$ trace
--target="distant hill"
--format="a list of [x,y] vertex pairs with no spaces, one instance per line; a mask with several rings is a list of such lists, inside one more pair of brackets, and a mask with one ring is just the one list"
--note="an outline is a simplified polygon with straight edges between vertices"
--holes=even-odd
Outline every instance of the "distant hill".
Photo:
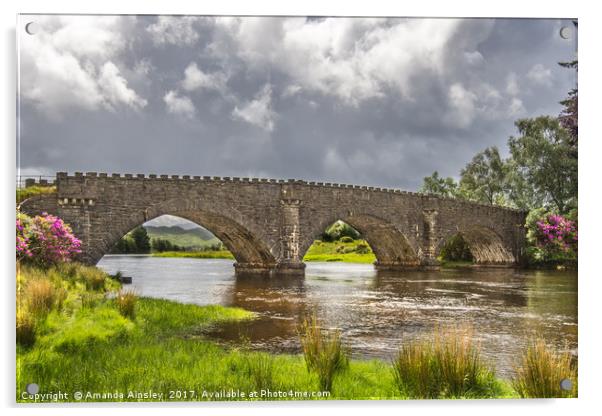
[[178,226],[144,226],[150,238],[158,238],[167,240],[182,247],[195,247],[200,248],[218,243],[220,241],[210,232],[203,228],[185,229]]

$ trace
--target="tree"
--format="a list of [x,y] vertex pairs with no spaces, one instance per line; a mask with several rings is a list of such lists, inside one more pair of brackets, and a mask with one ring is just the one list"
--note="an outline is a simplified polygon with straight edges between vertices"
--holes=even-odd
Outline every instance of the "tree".
[[504,195],[506,183],[506,176],[507,168],[505,163],[501,158],[497,147],[493,146],[485,149],[483,152],[477,153],[461,172],[461,176],[459,190],[459,194],[467,199],[492,204],[503,204],[505,201]]
[[[574,88],[569,93],[568,97],[559,103],[564,107],[559,116],[560,123],[569,133],[568,140],[568,144],[571,148],[572,157],[577,158],[578,142],[578,89]],[[576,60],[569,62],[563,62],[559,63],[562,67],[578,70],[578,61]]]
[[523,119],[515,122],[521,136],[510,138],[508,143],[512,157],[512,188],[517,189],[529,187],[529,193],[524,193],[515,197],[519,203],[530,209],[542,206],[556,209],[559,213],[564,214],[577,206],[577,159],[573,157],[568,130],[562,127],[558,119],[545,116],[532,119]]
[[420,193],[431,194],[447,197],[453,197],[457,196],[458,186],[457,182],[453,178],[449,177],[446,178],[440,177],[438,171],[436,171],[430,176],[424,177],[422,186],[419,191]]
[[140,226],[136,228],[132,231],[131,236],[135,244],[137,254],[138,253],[149,253],[151,249],[150,239],[147,232],[145,228]]

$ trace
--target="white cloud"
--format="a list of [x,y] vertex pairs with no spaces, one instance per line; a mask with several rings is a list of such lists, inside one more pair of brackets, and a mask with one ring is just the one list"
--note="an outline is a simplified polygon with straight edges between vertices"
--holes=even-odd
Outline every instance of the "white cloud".
[[331,18],[308,22],[305,18],[277,19],[216,19],[217,39],[210,49],[218,56],[224,50],[230,48],[252,68],[261,69],[268,65],[287,74],[293,83],[309,90],[339,97],[348,104],[356,105],[363,100],[387,95],[392,88],[405,97],[412,98],[413,87],[411,77],[426,70],[439,74],[445,71],[443,63],[448,42],[459,27],[460,20],[448,19],[405,19],[394,21],[383,19],[343,19]]
[[78,108],[92,111],[104,108],[111,109],[123,106],[139,109],[147,104],[129,85],[113,61],[124,49],[126,44],[122,32],[123,26],[129,24],[130,18],[84,16],[40,17],[36,21],[42,30],[32,36],[21,36],[20,60],[20,95],[23,100],[30,103],[54,120],[60,120],[67,111]]
[[270,85],[266,85],[255,97],[254,99],[243,104],[240,108],[237,105],[232,112],[232,118],[242,120],[268,131],[273,131],[275,114],[272,110],[271,97],[272,91]]
[[134,90],[128,88],[126,80],[120,75],[119,70],[114,63],[109,61],[102,66],[98,83],[100,89],[104,96],[108,106],[112,108],[117,105],[123,103],[135,109],[141,109],[147,105],[147,101],[139,97]]
[[453,125],[460,128],[467,128],[472,122],[476,113],[476,107],[477,95],[468,90],[460,83],[456,83],[451,85],[448,91],[448,103],[450,111],[447,115],[448,122]]
[[549,86],[552,84],[552,73],[550,69],[541,64],[535,64],[529,71],[527,74],[527,78],[528,78],[532,81],[537,84]]
[[217,73],[207,74],[200,70],[195,62],[191,62],[185,70],[185,78],[181,83],[183,88],[188,91],[191,91],[199,89],[214,89],[220,91],[225,91],[227,78],[223,73]]
[[186,118],[193,118],[195,114],[196,109],[193,103],[189,97],[183,96],[179,96],[177,92],[173,90],[169,90],[164,96],[163,99],[166,105],[167,111],[170,113],[182,116]]
[[506,92],[510,95],[515,96],[519,94],[520,90],[516,73],[512,72],[510,72],[507,77],[506,80]]
[[191,45],[197,42],[199,35],[195,29],[194,24],[201,19],[193,16],[158,16],[157,22],[148,26],[146,30],[151,36],[154,43],[158,45]]
[[526,110],[523,103],[521,99],[514,97],[511,101],[508,107],[508,117],[514,117],[522,115],[526,112]]

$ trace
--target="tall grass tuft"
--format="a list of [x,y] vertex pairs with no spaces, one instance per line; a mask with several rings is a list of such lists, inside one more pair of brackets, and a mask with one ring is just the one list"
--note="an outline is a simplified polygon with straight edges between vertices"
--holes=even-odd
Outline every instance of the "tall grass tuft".
[[323,391],[331,391],[333,382],[335,375],[348,368],[349,361],[347,349],[342,344],[340,330],[330,331],[326,331],[321,328],[315,314],[310,317],[306,317],[303,321],[300,327],[300,339],[306,364],[308,371],[314,371],[318,377],[320,388]]
[[133,291],[129,290],[120,290],[117,294],[115,300],[117,308],[121,315],[128,318],[133,319],[135,318],[135,314],[136,304],[138,298],[137,294]]
[[82,275],[87,289],[90,290],[97,291],[101,290],[105,288],[105,280],[108,276],[106,273],[99,269],[89,268]]
[[27,308],[19,307],[16,312],[16,339],[18,343],[24,346],[31,346],[35,341],[35,319]]
[[251,354],[247,357],[246,368],[247,375],[252,382],[255,390],[274,389],[274,369],[273,360],[271,356],[267,354],[260,353],[258,354]]
[[396,385],[402,394],[411,398],[469,397],[486,395],[493,392],[495,381],[495,372],[481,358],[480,347],[474,343],[472,330],[468,327],[452,327],[444,329],[437,327],[433,334],[432,340],[411,342],[401,347],[393,361],[393,374]]
[[[577,397],[577,370],[575,365],[573,364],[571,355],[568,351],[561,353],[547,347],[543,339],[538,339],[531,342],[522,356],[519,365],[515,368],[516,374],[512,381],[513,387],[522,398],[554,398]],[[565,379],[572,381],[572,390],[565,390],[561,388],[561,381]]]
[[35,315],[42,316],[47,314],[51,311],[57,300],[57,292],[54,286],[50,280],[45,278],[37,278],[28,281],[25,287],[24,294],[28,310]]

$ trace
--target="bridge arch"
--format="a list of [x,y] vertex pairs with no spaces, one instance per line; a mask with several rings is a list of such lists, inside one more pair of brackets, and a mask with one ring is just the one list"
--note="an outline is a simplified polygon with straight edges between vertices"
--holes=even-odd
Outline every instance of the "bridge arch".
[[155,204],[143,209],[137,209],[125,214],[120,213],[113,218],[111,213],[103,219],[110,224],[103,238],[89,242],[89,246],[86,251],[90,261],[96,263],[128,232],[146,222],[163,215],[172,215],[186,219],[204,227],[216,236],[226,247],[236,259],[235,268],[239,271],[252,272],[267,271],[275,266],[276,260],[263,236],[256,228],[251,221],[247,220],[241,213],[231,207],[222,209],[218,213],[212,207],[210,201],[198,199],[192,200],[178,199]]
[[315,224],[303,238],[300,247],[301,259],[313,243],[327,227],[339,220],[344,222],[355,228],[368,243],[372,249],[376,258],[375,266],[382,269],[393,268],[418,267],[420,262],[416,249],[404,233],[399,230],[394,224],[380,217],[370,214],[341,213],[320,221],[315,221]]
[[486,265],[509,265],[514,264],[516,260],[512,252],[506,245],[500,235],[491,228],[482,226],[469,226],[471,227],[460,228],[446,233],[439,241],[435,251],[435,256],[439,256],[443,247],[450,238],[456,235],[460,235],[466,243],[473,257],[475,264]]

